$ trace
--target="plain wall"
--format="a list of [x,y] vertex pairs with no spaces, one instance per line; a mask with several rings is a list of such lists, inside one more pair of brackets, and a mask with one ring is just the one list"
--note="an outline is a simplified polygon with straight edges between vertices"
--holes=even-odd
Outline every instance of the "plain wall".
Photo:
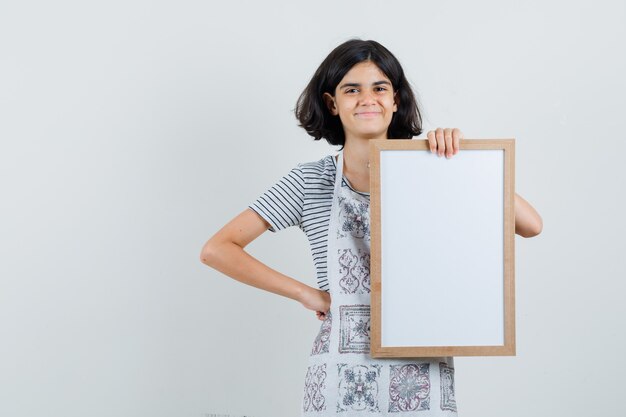
[[[626,106],[626,4],[622,1],[420,1],[240,1],[228,2],[81,1],[0,2],[0,416],[200,416],[211,413],[265,417],[299,416],[307,358],[320,322],[297,302],[245,286],[201,264],[198,254],[207,239],[297,163],[316,160],[337,150],[323,142],[313,142],[298,125],[292,113],[296,99],[321,61],[336,45],[352,37],[378,40],[399,58],[423,106],[425,127],[460,127],[468,138],[516,138],[516,191],[535,206],[544,219],[544,233],[533,239],[516,238],[517,357],[455,358],[457,399],[460,416],[619,416],[626,369],[624,218],[626,212],[623,123]],[[248,247],[251,254],[277,270],[315,287],[315,277],[307,240],[298,228],[266,233]]]

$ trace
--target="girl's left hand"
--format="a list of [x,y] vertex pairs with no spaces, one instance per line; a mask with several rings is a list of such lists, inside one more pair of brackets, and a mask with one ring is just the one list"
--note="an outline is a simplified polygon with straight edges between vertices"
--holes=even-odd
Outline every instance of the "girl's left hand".
[[428,131],[427,136],[430,147],[431,153],[437,152],[439,156],[443,156],[445,152],[447,158],[451,158],[452,156],[457,154],[460,149],[460,139],[464,139],[464,136],[460,129],[456,128],[438,128],[434,131]]

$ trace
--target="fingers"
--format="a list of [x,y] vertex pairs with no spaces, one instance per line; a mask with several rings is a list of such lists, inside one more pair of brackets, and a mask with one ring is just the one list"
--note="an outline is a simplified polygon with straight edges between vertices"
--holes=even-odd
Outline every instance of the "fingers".
[[437,147],[437,145],[434,131],[429,131],[427,134],[427,136],[431,153],[433,153],[436,151]]
[[455,155],[459,152],[460,148],[460,140],[464,138],[463,134],[460,129],[456,128],[455,127],[452,131],[452,137],[454,152],[453,154]]
[[437,152],[438,156],[442,156],[446,147],[445,144],[444,129],[438,128],[434,131],[428,131],[427,136],[431,153]]
[[326,313],[320,312],[321,311],[316,311],[316,315],[318,319],[322,321],[326,319]]
[[447,128],[445,129],[444,130],[445,150],[446,157],[449,158],[453,155],[452,136],[452,130],[451,128]]
[[437,128],[436,130],[427,132],[427,139],[431,153],[437,152],[438,156],[442,156],[445,154],[447,158],[450,158],[458,153],[460,149],[460,141],[464,136],[460,129],[456,128]]
[[444,131],[442,128],[437,128],[435,133],[438,150],[437,149],[438,156],[443,156],[445,150],[445,146]]

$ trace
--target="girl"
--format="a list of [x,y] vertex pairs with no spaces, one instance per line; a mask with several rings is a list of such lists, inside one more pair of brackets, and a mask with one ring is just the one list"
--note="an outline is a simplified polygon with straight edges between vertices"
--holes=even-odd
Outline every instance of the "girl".
[[[336,47],[322,63],[298,100],[295,112],[301,126],[316,140],[323,138],[333,145],[342,145],[341,152],[336,156],[328,156],[318,161],[299,164],[246,209],[217,232],[205,245],[201,254],[202,262],[241,282],[299,301],[304,307],[313,311],[322,322],[313,344],[305,377],[302,416],[366,415],[439,416],[456,416],[457,412],[454,391],[454,358],[372,359],[369,355],[369,308],[370,304],[369,255],[369,139],[408,138],[421,134],[421,116],[413,93],[398,61],[386,48],[374,41],[350,40]],[[271,269],[244,251],[245,246],[267,230],[274,232],[297,224],[308,236],[317,273],[318,290]],[[438,129],[427,134],[431,152],[450,158],[459,152],[459,140],[464,137],[460,129]],[[528,237],[539,234],[542,228],[541,216],[517,194],[515,200],[516,233]]]

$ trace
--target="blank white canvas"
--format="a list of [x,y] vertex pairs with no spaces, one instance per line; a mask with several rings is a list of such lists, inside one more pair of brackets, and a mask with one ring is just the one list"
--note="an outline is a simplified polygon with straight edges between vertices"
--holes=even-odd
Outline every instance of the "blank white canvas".
[[418,346],[488,346],[504,344],[504,308],[503,304],[504,272],[504,243],[503,238],[504,150],[462,150],[449,160],[425,150],[383,150],[380,156],[381,222],[381,301],[381,339],[383,347]]

